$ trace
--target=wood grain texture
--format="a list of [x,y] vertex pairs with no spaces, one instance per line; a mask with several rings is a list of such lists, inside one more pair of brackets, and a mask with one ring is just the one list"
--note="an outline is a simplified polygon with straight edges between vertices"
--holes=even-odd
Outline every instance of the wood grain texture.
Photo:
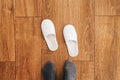
[[16,80],[40,80],[41,70],[41,43],[39,30],[39,26],[35,26],[34,23],[37,20],[33,21],[35,20],[32,18],[16,18],[15,30],[16,36]]
[[95,80],[119,80],[120,78],[120,69],[119,71],[120,67],[120,60],[119,62],[120,55],[119,57],[120,53],[120,32],[119,34],[120,27],[119,22],[120,24],[120,17],[96,17],[96,22],[94,23],[96,23],[95,27],[96,25],[95,32],[95,54],[96,52],[95,57],[95,68],[96,66],[95,73]]
[[0,80],[15,80],[15,62],[0,62]]
[[40,15],[41,11],[41,8],[42,0],[15,0],[15,16],[19,16],[17,17],[22,16],[40,16],[41,14]]
[[14,14],[13,9],[13,0],[0,0],[0,61],[15,61],[15,54],[14,39],[14,25],[13,16],[14,18],[13,12]]
[[[54,63],[56,71],[57,80],[62,80],[64,63],[67,59],[71,60],[76,63],[77,71],[77,75],[76,80],[120,80],[120,15],[120,0],[0,0],[0,80],[43,80],[43,76],[41,70],[46,62],[50,61]],[[77,57],[73,58],[68,55],[67,47],[66,46],[63,35],[63,29],[66,24],[72,24],[74,25],[78,35],[79,50],[79,54]],[[42,34],[41,28],[41,24],[42,20],[48,18],[52,20],[55,26],[56,31],[57,39],[59,46],[58,50],[53,52],[49,50]]]
[[117,37],[117,69],[116,76],[116,80],[120,80],[120,23],[119,25],[120,21],[120,16],[118,17],[117,18],[116,23],[116,27],[117,33],[116,31]]
[[90,62],[84,61],[85,62],[80,62],[76,61],[78,62],[75,61],[75,62],[77,69],[77,75],[76,80],[94,80],[94,62]]
[[95,0],[95,11],[96,15],[120,15],[120,0]]

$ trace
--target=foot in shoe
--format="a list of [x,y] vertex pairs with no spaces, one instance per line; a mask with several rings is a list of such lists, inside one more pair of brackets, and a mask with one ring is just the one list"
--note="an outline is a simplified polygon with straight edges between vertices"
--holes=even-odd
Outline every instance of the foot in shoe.
[[49,62],[47,62],[44,67],[42,71],[44,79],[45,80],[55,80],[55,68],[53,63]]
[[75,80],[76,78],[76,67],[74,63],[72,61],[68,60],[67,60],[64,67],[64,71],[63,80]]

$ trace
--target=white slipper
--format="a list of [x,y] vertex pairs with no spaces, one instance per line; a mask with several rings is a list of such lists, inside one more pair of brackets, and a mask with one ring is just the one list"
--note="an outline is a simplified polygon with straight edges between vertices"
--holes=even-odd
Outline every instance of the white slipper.
[[49,19],[44,19],[41,24],[42,32],[47,43],[48,47],[51,51],[54,51],[58,49],[58,43],[57,42],[55,28],[53,22]]
[[73,25],[66,25],[64,28],[63,32],[65,40],[68,50],[70,56],[72,57],[76,57],[78,54],[78,45],[77,34],[75,29]]

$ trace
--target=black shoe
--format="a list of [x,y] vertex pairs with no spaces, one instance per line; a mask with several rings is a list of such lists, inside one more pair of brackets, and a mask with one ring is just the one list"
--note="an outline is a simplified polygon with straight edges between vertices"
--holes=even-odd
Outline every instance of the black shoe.
[[53,63],[49,62],[47,62],[44,67],[42,73],[43,71],[44,80],[55,80],[55,68]]
[[75,80],[76,78],[76,68],[75,64],[71,61],[67,60],[65,63],[64,70],[63,80]]

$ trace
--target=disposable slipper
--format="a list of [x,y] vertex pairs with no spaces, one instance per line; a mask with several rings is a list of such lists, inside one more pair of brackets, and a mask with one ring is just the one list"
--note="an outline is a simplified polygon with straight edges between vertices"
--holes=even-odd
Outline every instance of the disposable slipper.
[[66,25],[64,28],[63,32],[65,40],[68,50],[68,52],[71,57],[76,57],[78,54],[78,45],[77,34],[75,29],[73,25]]
[[49,49],[52,51],[53,51],[57,50],[58,46],[58,43],[57,42],[55,28],[53,22],[49,19],[44,19],[41,24],[42,32],[44,37]]

